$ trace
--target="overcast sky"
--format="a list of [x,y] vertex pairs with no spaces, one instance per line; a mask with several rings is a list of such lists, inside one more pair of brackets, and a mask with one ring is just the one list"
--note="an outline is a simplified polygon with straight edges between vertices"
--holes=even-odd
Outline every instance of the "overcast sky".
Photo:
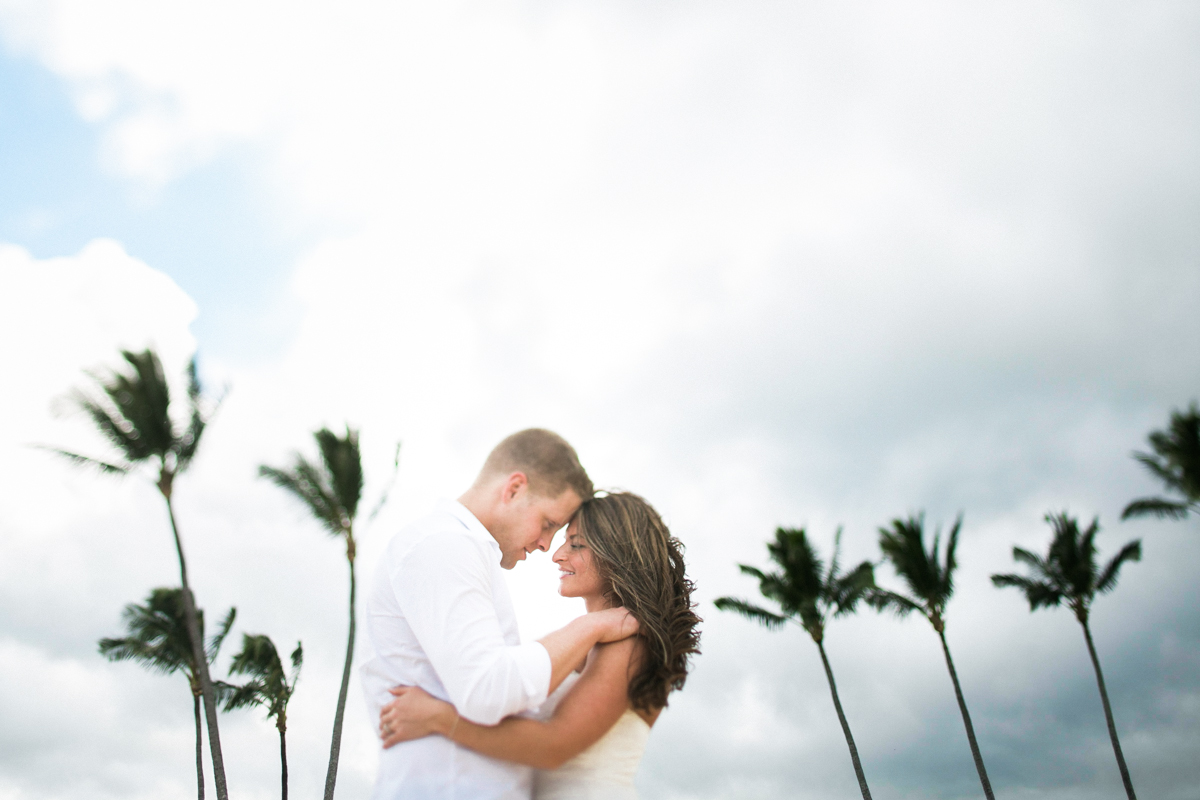
[[[0,467],[0,800],[193,797],[192,712],[184,679],[101,660],[95,641],[121,633],[121,607],[179,579],[161,499],[145,481],[85,474],[26,446],[40,441],[105,455],[102,442],[61,398],[125,347],[157,346],[175,376],[194,352],[213,395],[227,394],[192,470],[177,484],[178,513],[198,600],[211,616],[238,607],[237,632],[268,633],[282,649],[302,639],[307,661],[288,717],[293,795],[319,795],[343,654],[347,579],[343,550],[255,471],[260,463],[283,464],[320,424],[361,427],[370,501],[386,484],[396,441],[403,442],[398,492],[361,539],[360,575],[369,575],[389,535],[443,496],[458,496],[500,437],[531,424],[554,428],[575,444],[597,484],[643,493],[686,543],[704,622],[703,656],[655,728],[638,781],[645,798],[845,798],[858,792],[815,647],[799,628],[772,633],[714,609],[713,597],[756,592],[736,563],[766,564],[765,543],[777,525],[805,526],[827,553],[840,524],[846,560],[878,559],[877,527],[923,509],[931,528],[965,515],[947,633],[997,796],[1053,800],[1123,797],[1080,627],[1066,609],[1030,613],[1020,594],[992,589],[988,575],[1013,569],[1011,546],[1046,549],[1048,510],[1100,518],[1102,555],[1142,537],[1145,555],[1094,608],[1093,627],[1132,778],[1143,798],[1194,799],[1200,780],[1199,522],[1118,522],[1126,502],[1159,489],[1129,455],[1200,392],[1200,7],[1188,2],[1002,3],[554,2],[340,3],[0,0]],[[975,798],[981,794],[936,636],[923,619],[896,620],[867,610],[830,626],[826,645],[875,798]],[[278,793],[275,728],[253,709],[222,717],[232,795],[247,800]],[[540,554],[510,574],[525,636],[538,636],[582,609],[555,596],[554,565]],[[338,796],[368,796],[377,749],[356,682],[350,696]]]

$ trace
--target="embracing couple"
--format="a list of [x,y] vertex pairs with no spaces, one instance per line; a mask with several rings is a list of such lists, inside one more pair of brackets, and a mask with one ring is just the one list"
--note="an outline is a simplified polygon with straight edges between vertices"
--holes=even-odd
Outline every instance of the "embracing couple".
[[[550,430],[530,429],[509,436],[491,452],[474,484],[456,502],[444,501],[433,513],[402,530],[391,540],[376,572],[367,600],[367,630],[375,654],[361,669],[366,698],[384,744],[372,800],[580,800],[636,797],[633,781],[648,735],[671,691],[682,687],[699,637],[680,545],[648,502],[630,492],[597,496],[571,445]],[[588,613],[538,641],[522,644],[503,573],[534,550],[547,551],[563,526],[567,537],[552,557],[561,570],[560,594],[584,599]]]

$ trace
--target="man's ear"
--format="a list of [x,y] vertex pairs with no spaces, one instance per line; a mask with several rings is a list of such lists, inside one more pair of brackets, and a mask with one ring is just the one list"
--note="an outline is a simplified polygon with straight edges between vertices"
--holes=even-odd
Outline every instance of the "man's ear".
[[522,491],[528,487],[528,480],[526,475],[521,472],[512,472],[508,478],[504,486],[502,497],[504,502],[510,502],[516,498]]

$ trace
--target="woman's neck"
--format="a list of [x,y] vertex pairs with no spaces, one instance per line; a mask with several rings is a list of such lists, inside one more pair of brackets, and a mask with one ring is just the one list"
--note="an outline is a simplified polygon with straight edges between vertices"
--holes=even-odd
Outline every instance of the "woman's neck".
[[586,611],[589,613],[596,611],[604,610],[612,607],[611,601],[603,595],[588,595],[584,597]]

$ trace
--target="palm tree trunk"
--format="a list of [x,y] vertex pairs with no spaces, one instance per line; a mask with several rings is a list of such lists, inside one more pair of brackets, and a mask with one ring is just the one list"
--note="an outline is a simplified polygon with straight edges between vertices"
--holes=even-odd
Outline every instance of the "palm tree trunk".
[[286,737],[285,730],[280,729],[280,746],[282,773],[282,800],[287,800],[288,794],[288,776],[286,746]]
[[207,660],[198,624],[194,600],[189,584],[183,550],[170,495],[164,493],[180,566],[185,620],[192,643],[193,655],[202,692],[214,773],[214,781],[218,800],[228,800],[225,774],[219,737],[215,694],[209,673]]
[[969,714],[943,630],[938,631],[943,648],[946,661],[965,726],[970,747],[982,785],[987,800],[994,800],[994,796],[979,749]]
[[1095,670],[1109,733],[1122,780],[1129,800],[1137,800],[1119,742],[1114,720],[1101,669],[1088,624],[1081,621],[1089,653]]
[[198,789],[198,800],[204,800],[204,782],[202,748],[202,727],[201,722],[200,699],[199,695],[193,694],[195,727],[196,755],[196,765]]
[[816,641],[818,646],[829,684],[835,708],[847,742],[855,771],[864,800],[872,800],[861,764],[858,752],[840,702],[832,671],[821,641]]
[[352,557],[349,561],[350,572],[349,635],[341,684],[334,721],[331,747],[324,792],[324,800],[333,800],[339,760],[343,726],[344,713],[353,658],[356,629],[355,598],[356,592],[356,581],[354,561]]

